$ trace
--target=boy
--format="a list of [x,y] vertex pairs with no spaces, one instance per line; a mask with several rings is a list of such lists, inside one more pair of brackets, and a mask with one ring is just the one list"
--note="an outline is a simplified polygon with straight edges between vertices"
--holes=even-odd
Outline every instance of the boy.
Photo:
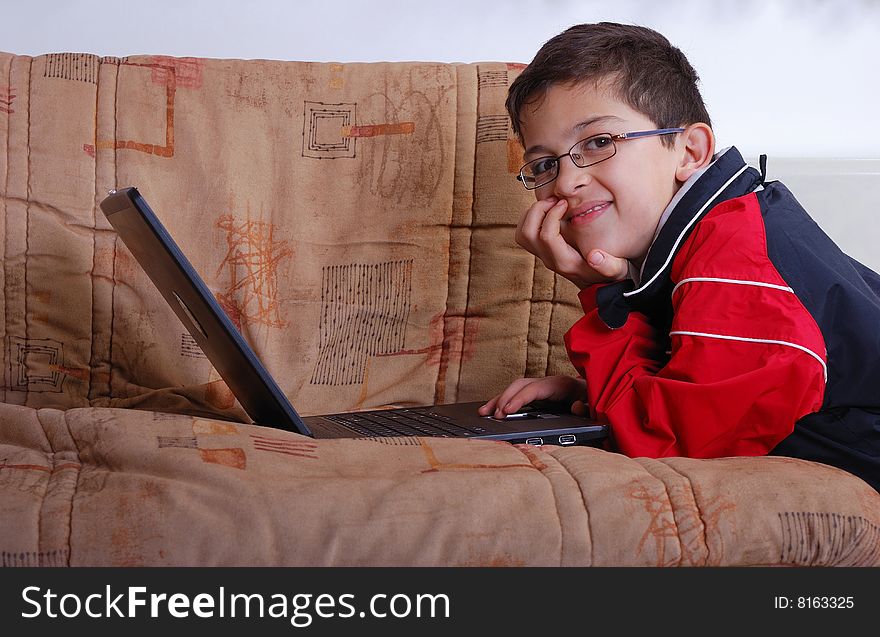
[[698,77],[682,53],[658,33],[643,27],[605,23],[574,26],[547,42],[511,86],[506,104],[514,130],[526,148],[519,180],[536,194],[536,201],[524,214],[515,233],[517,242],[579,288],[584,315],[565,335],[567,351],[581,378],[557,377],[519,379],[481,408],[479,413],[500,418],[535,399],[568,400],[576,413],[588,410],[612,427],[608,448],[633,457],[689,456],[698,458],[776,454],[818,461],[853,472],[880,491],[880,276],[847,256],[818,228],[781,182],[765,182],[763,172],[747,166],[735,147],[716,152],[711,122],[697,87]]

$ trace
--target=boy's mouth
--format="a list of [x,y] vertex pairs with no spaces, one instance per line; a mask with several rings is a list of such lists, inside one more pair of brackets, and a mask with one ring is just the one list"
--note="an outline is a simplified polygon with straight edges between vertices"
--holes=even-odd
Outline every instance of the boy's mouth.
[[603,213],[611,204],[610,200],[601,202],[589,202],[573,210],[566,218],[568,222],[574,225],[591,222]]

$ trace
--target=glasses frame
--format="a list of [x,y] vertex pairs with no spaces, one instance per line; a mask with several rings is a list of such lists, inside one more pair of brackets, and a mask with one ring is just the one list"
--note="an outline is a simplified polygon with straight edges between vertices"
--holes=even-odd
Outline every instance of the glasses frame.
[[[535,190],[555,181],[559,174],[559,161],[566,156],[570,158],[576,167],[585,168],[602,162],[612,158],[617,152],[617,141],[673,134],[684,132],[685,128],[665,128],[649,130],[637,131],[617,134],[601,133],[591,135],[578,141],[572,145],[568,152],[555,156],[550,155],[537,158],[525,163],[521,168],[516,178],[528,190]],[[573,149],[586,141],[598,137],[609,137],[612,142],[614,152],[607,157],[583,165],[577,162],[572,154]],[[557,162],[554,177],[533,186],[528,185],[524,172],[527,166],[539,161],[544,161],[551,158]]]

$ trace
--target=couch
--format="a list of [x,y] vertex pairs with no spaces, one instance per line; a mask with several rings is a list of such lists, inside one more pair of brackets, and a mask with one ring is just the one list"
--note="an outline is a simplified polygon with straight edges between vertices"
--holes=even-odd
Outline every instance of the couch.
[[561,336],[579,314],[574,288],[515,245],[512,229],[531,196],[513,179],[522,155],[503,108],[507,86],[523,65],[499,63],[321,63],[53,53],[35,57],[0,53],[0,178],[3,375],[0,420],[0,562],[7,566],[335,565],[420,566],[880,566],[880,495],[860,479],[830,466],[790,458],[633,459],[594,447],[518,446],[498,442],[416,438],[319,440],[252,422],[102,216],[97,206],[110,188],[137,185],[301,414],[487,399],[517,377],[570,372]]

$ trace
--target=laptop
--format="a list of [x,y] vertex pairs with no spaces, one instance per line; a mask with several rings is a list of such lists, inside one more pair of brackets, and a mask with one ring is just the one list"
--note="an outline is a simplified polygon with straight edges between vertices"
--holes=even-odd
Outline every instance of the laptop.
[[483,402],[473,402],[338,413],[301,417],[225,312],[136,188],[131,187],[111,191],[99,205],[109,222],[225,382],[254,423],[291,431],[315,438],[343,438],[401,436],[432,436],[498,440],[513,443],[599,446],[608,433],[607,425],[570,413],[568,406],[536,402],[502,420],[477,414],[477,409]]

